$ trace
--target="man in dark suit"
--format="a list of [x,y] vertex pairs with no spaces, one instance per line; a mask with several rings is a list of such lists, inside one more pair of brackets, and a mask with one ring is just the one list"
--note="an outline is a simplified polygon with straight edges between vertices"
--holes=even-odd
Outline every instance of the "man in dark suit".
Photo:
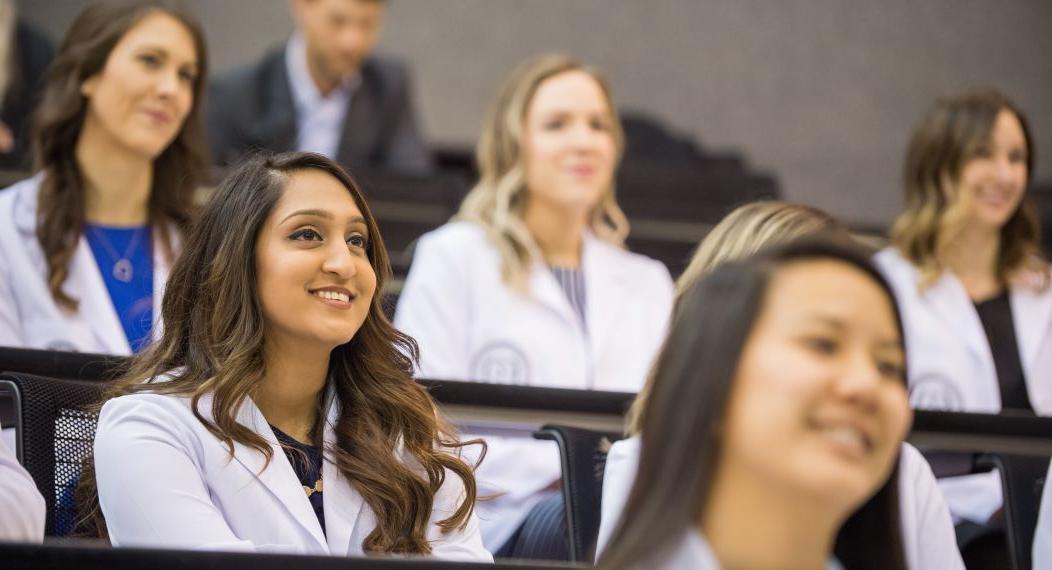
[[236,71],[215,81],[210,91],[207,109],[209,138],[214,163],[227,166],[246,153],[260,148],[274,151],[305,150],[319,152],[333,158],[350,168],[380,169],[419,174],[431,172],[432,159],[415,125],[407,73],[401,63],[371,54],[378,39],[385,8],[385,0],[289,0],[297,30],[285,45],[267,54],[259,63]]

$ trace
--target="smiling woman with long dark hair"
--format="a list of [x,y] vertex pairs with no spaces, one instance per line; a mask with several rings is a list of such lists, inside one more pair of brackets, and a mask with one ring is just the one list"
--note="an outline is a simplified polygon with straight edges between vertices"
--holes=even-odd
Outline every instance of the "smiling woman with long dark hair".
[[168,271],[192,220],[192,193],[205,180],[207,160],[198,116],[208,60],[203,35],[194,18],[161,0],[94,3],[79,14],[66,35],[46,79],[42,100],[34,114],[32,139],[38,172],[0,195],[0,345],[119,354],[137,352],[152,340]]
[[391,270],[375,221],[354,181],[331,160],[308,152],[250,159],[220,185],[175,266],[163,301],[164,334],[117,384],[101,412],[95,444],[94,474],[88,473],[85,490],[89,499],[94,481],[103,519],[98,519],[114,544],[340,554],[399,553],[471,560],[492,560],[481,544],[474,513],[475,485],[472,468],[458,457],[461,446],[427,394],[410,376],[416,343],[393,328],[382,309],[380,292]]
[[622,518],[599,564],[605,568],[837,568],[834,557],[846,568],[905,569],[900,522],[897,479],[898,454],[911,419],[905,383],[905,356],[897,308],[891,290],[863,253],[826,242],[796,242],[746,260],[724,264],[680,294],[668,339],[656,364],[645,409],[641,412],[641,451],[639,469]]

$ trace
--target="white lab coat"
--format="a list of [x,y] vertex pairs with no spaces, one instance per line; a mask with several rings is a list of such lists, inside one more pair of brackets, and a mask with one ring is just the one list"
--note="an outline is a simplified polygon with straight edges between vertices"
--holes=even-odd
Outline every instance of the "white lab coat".
[[[65,291],[80,302],[77,311],[70,312],[58,306],[51,295],[47,283],[46,261],[36,234],[37,206],[42,173],[0,191],[0,346],[4,346],[124,355],[131,354],[131,348],[87,240],[81,235],[70,263],[69,274],[63,286]],[[154,335],[159,332],[160,306],[170,267],[161,247],[154,247]],[[177,237],[173,230],[168,236],[177,245]]]
[[[273,455],[268,466],[264,454],[241,444],[234,444],[234,454],[193,415],[189,398],[156,394],[135,394],[108,400],[101,412],[93,449],[99,497],[110,538],[115,545],[220,550],[236,550],[353,556],[363,555],[362,542],[376,526],[376,515],[330,460],[323,463],[325,533],[293,469],[262,413],[248,398],[237,412],[237,421],[270,443]],[[464,530],[443,534],[435,523],[450,516],[463,499],[464,489],[459,477],[448,471],[443,485],[436,495],[427,534],[435,558],[485,562],[493,559],[483,547],[474,516]],[[324,432],[325,446],[334,443],[333,426],[341,407],[333,400]],[[204,418],[213,418],[211,394],[200,399],[198,409]],[[414,464],[410,455],[401,456],[409,464]]]
[[30,476],[15,458],[14,454],[0,438],[0,541],[23,541],[41,542],[44,536],[46,508],[45,502]]
[[[903,544],[908,567],[912,570],[963,570],[964,566],[956,544],[956,535],[949,511],[930,468],[923,456],[911,445],[903,444],[901,448],[898,483]],[[637,472],[640,452],[640,437],[632,437],[614,443],[608,453],[603,481],[601,519],[597,545],[597,555],[604,550],[621,517]]]
[[[914,408],[981,413],[998,413],[1001,409],[999,385],[995,365],[983,327],[973,303],[960,281],[948,271],[922,293],[919,289],[920,272],[894,248],[887,248],[875,255],[875,262],[892,285],[902,314],[907,353],[911,404]],[[1052,415],[1052,353],[1052,288],[1041,291],[1022,282],[1010,286],[1010,299],[1016,336],[1030,400],[1035,412],[1042,415]],[[987,473],[941,479],[940,484],[954,517],[983,523],[1002,505],[1001,485],[997,471]]]
[[[396,327],[416,339],[420,347],[419,374],[423,377],[564,388],[635,392],[640,389],[666,334],[673,301],[673,283],[666,268],[660,262],[616,248],[586,233],[583,244],[582,263],[586,293],[585,323],[581,322],[553,274],[540,259],[535,261],[528,278],[529,294],[514,291],[502,281],[500,255],[480,225],[468,222],[453,222],[420,238],[411,269],[401,294],[395,321]],[[487,437],[489,452],[478,472],[481,494],[504,493],[497,500],[480,502],[480,518],[486,545],[498,549],[522,521],[529,510],[562,475],[554,443],[518,438]]]
[[1052,570],[1052,483],[1050,479],[1052,475],[1052,463],[1050,467],[1043,491],[1037,524],[1033,540],[1032,553],[1034,570]]

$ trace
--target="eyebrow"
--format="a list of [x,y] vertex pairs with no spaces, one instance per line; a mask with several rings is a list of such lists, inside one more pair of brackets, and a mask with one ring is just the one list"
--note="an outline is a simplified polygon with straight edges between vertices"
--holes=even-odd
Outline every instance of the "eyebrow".
[[[328,220],[332,220],[336,217],[332,213],[326,210],[318,209],[306,209],[302,210],[298,210],[285,217],[280,223],[283,223],[291,218],[299,216],[317,217]],[[349,219],[350,223],[368,224],[363,216],[359,215]]]
[[[151,44],[147,43],[135,47],[136,51],[158,52],[169,58],[173,57],[171,51],[162,45],[158,44]],[[184,62],[183,65],[191,65],[196,69],[198,66],[198,59],[195,57],[194,59]]]
[[[839,331],[847,328],[843,321],[837,318],[819,315],[807,317],[807,320],[815,321],[821,324],[835,328]],[[877,348],[882,349],[889,349],[902,350],[902,345],[895,340],[887,339],[882,339],[877,341]]]

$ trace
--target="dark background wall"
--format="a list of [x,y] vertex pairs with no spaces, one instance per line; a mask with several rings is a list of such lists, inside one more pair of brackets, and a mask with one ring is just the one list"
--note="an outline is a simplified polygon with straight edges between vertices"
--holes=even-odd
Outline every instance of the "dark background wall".
[[[910,128],[937,95],[976,85],[993,85],[1005,90],[1029,113],[1036,140],[1038,178],[1052,179],[1052,2],[1045,0],[883,0],[877,3],[859,0],[563,0],[391,0],[381,50],[409,59],[415,72],[418,103],[425,132],[434,143],[472,144],[477,134],[484,109],[502,77],[525,57],[545,51],[566,50],[600,66],[610,75],[621,106],[648,112],[712,149],[742,151],[756,167],[777,174],[787,198],[820,206],[854,223],[883,226],[901,207],[898,172]],[[278,0],[188,0],[184,3],[199,15],[209,37],[212,69],[220,71],[254,60],[264,49],[282,42],[292,28],[286,1]],[[17,0],[21,13],[59,38],[85,0]]]

